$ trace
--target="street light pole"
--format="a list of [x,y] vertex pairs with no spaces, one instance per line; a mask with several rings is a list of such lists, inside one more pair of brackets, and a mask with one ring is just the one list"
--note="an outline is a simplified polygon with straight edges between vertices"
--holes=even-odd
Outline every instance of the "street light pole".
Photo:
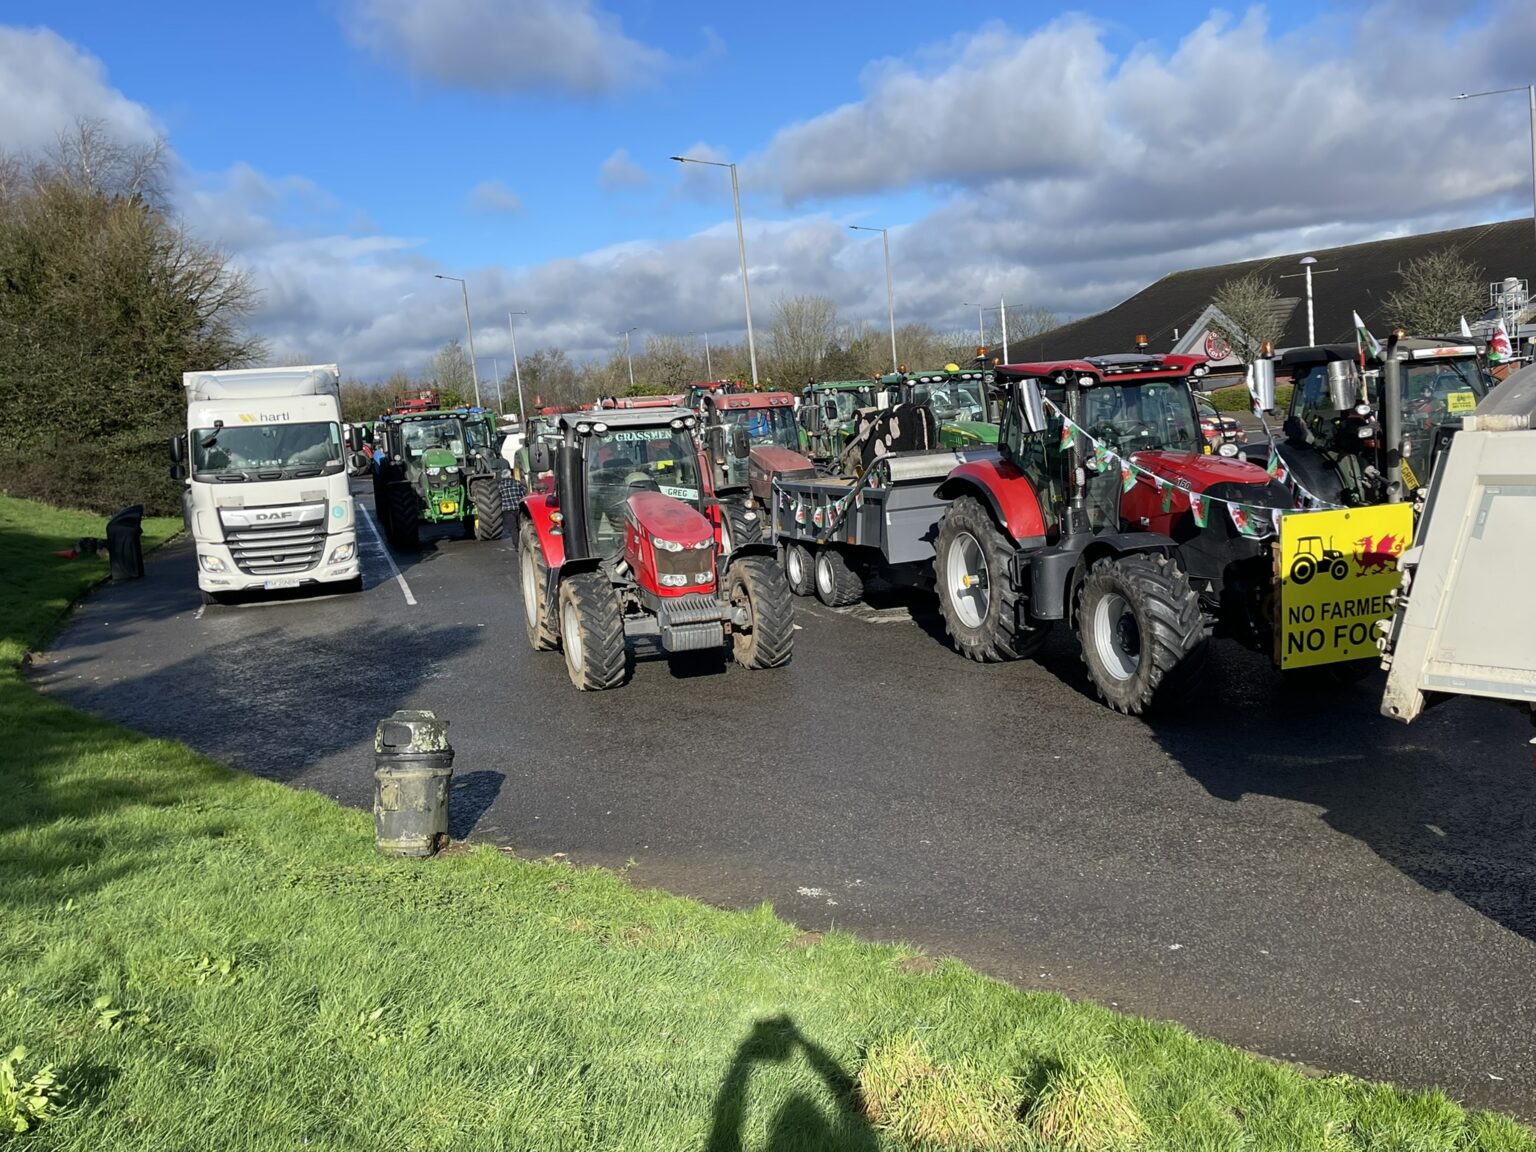
[[702,334],[706,360],[706,379],[713,381],[711,357],[709,339],[709,334],[706,332]]
[[[1316,258],[1309,255],[1298,261],[1305,268],[1303,273],[1281,275],[1280,279],[1294,278],[1304,275],[1307,306],[1308,338],[1308,346],[1316,346],[1313,283],[1314,267],[1317,262]],[[1315,270],[1318,275],[1339,271],[1335,268],[1331,269]]]
[[637,329],[634,326],[623,333],[625,344],[626,359],[628,371],[628,379],[631,392],[633,392],[635,382],[634,379],[632,362],[630,334]]
[[1463,100],[1492,95],[1523,91],[1528,94],[1531,138],[1531,167],[1532,173],[1533,229],[1536,229],[1536,84],[1471,93],[1461,93],[1453,99]]
[[850,224],[849,229],[878,232],[882,235],[884,248],[885,270],[887,285],[889,327],[892,355],[893,373],[900,372],[894,317],[893,288],[888,233],[888,229]]
[[476,407],[480,407],[480,394],[473,339],[473,333],[467,289],[467,282],[462,278],[440,274],[434,274],[435,278],[460,282],[461,286],[468,338],[469,356],[472,372]]
[[[984,327],[983,316],[983,309],[981,305],[977,304],[978,318],[978,345],[984,347],[987,343]],[[970,302],[962,302],[962,306],[969,307],[971,306]]]
[[525,409],[521,382],[519,361],[513,316],[518,315],[527,316],[527,311],[509,312],[508,316],[509,330],[511,337],[512,351],[514,362],[514,371],[518,395],[519,421],[521,427],[526,427],[528,417]]
[[493,370],[498,413],[502,410],[504,406],[500,384],[499,365],[499,360],[493,356]]
[[743,222],[741,209],[737,168],[735,164],[674,155],[669,159],[681,163],[692,163],[726,168],[730,170],[738,245],[746,324],[746,329],[753,388],[757,389],[759,385],[758,369],[752,320],[747,260],[745,251]]
[[1003,349],[1003,362],[1007,363],[1009,360],[1008,334],[1006,318],[1006,304],[1004,299],[1000,297],[1000,306],[999,304],[1001,334]]

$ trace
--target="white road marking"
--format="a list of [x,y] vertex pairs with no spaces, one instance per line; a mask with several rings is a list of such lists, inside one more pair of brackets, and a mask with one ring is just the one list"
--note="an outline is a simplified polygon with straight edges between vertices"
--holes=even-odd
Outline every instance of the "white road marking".
[[200,605],[196,610],[193,617],[194,620],[200,620],[203,616],[206,609],[206,605]]
[[366,523],[400,588],[408,605],[415,606],[417,602],[405,578],[399,569],[383,540],[382,536],[367,508],[355,502],[354,507],[356,512],[360,514],[362,521]]

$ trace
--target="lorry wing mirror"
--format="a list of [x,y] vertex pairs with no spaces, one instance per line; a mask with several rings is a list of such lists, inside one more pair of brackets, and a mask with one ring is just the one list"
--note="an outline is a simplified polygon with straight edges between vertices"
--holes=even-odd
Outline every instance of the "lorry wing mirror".
[[1047,424],[1042,395],[1037,381],[1033,379],[1023,380],[1018,389],[1018,399],[1024,424],[1030,433],[1039,433],[1045,430]]
[[730,446],[732,455],[737,459],[747,459],[750,454],[751,445],[749,436],[745,427],[739,424],[734,426],[731,433]]
[[185,444],[182,437],[178,436],[170,439],[168,444],[170,460],[176,465],[182,465],[185,461]]
[[1332,407],[1340,411],[1347,411],[1354,408],[1359,401],[1358,379],[1355,366],[1352,361],[1335,360],[1328,363],[1327,370],[1329,393]]
[[536,442],[529,449],[529,468],[534,475],[550,472],[552,468],[551,454],[548,443]]
[[1276,405],[1276,379],[1273,359],[1262,357],[1255,360],[1252,365],[1252,381],[1251,392],[1255,405],[1262,411],[1272,411]]

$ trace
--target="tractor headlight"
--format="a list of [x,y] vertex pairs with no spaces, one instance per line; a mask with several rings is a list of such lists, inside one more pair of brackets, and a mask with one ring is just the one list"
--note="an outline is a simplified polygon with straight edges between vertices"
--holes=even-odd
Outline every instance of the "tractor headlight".
[[695,583],[703,585],[711,583],[713,578],[713,574],[710,570],[696,574]]
[[436,466],[426,468],[426,474],[429,476],[439,476],[442,470]]
[[657,579],[661,585],[667,587],[684,587],[688,584],[686,575],[680,574],[660,574]]
[[204,554],[199,554],[199,564],[203,571],[211,573],[222,573],[228,570],[223,560],[216,556]]
[[651,542],[654,547],[670,552],[681,552],[684,546],[679,543],[653,536],[651,536]]
[[714,544],[713,538],[706,538],[695,543],[692,547],[697,550],[702,550],[712,548]]
[[449,474],[457,474],[460,470],[456,464],[452,466],[448,466],[443,470]]
[[597,422],[592,425],[592,431],[598,434],[605,434],[608,430],[608,426],[602,422]]

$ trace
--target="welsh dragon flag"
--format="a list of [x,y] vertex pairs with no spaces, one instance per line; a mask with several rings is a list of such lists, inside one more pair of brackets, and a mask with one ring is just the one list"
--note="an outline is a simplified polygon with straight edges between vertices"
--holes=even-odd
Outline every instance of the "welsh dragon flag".
[[1233,503],[1226,505],[1233,525],[1240,534],[1246,536],[1257,536],[1261,530],[1256,522],[1249,507]]
[[1487,359],[1489,363],[1499,363],[1509,358],[1513,354],[1510,339],[1502,317],[1497,322],[1495,329],[1490,338],[1487,349]]
[[1352,314],[1357,336],[1357,346],[1361,348],[1362,364],[1366,351],[1374,358],[1380,358],[1382,351],[1382,347],[1379,342],[1369,331],[1356,310]]
[[1287,480],[1288,472],[1276,448],[1272,445],[1265,471],[1273,478],[1283,483]]
[[1064,420],[1061,430],[1059,443],[1061,451],[1065,453],[1075,449],[1075,437],[1072,425]]
[[1159,477],[1154,477],[1155,484],[1161,494],[1161,511],[1168,514],[1171,510],[1174,487]]
[[1202,495],[1191,492],[1189,496],[1190,506],[1196,525],[1202,528],[1207,525],[1209,507],[1207,498]]
[[1136,482],[1134,469],[1130,461],[1122,458],[1120,462],[1120,473],[1123,493],[1129,493],[1134,487]]

